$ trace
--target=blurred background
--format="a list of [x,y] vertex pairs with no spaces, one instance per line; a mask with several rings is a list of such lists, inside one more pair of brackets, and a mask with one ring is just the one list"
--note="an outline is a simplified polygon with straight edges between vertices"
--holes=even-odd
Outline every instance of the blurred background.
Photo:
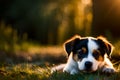
[[[116,48],[114,55],[119,54],[120,41],[120,0],[0,0],[0,56],[1,62],[7,62],[9,63],[23,61],[31,61],[38,60],[42,62],[46,61],[57,62],[67,62],[62,60],[66,59],[66,55],[62,45],[65,41],[76,34],[78,34],[82,36],[93,36],[95,37],[101,35],[105,36],[111,43],[113,43]],[[59,59],[61,58],[61,55],[63,59]]]

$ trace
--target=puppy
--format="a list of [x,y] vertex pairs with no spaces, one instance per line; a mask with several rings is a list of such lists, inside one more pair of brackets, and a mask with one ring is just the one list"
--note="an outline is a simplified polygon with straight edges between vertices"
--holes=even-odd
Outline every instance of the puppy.
[[99,70],[103,71],[101,72],[110,73],[114,73],[115,71],[114,67],[113,66],[113,65],[109,59],[110,56],[112,52],[113,48],[112,44],[108,42],[105,38],[101,37],[94,38],[92,37],[81,37],[78,35],[75,36],[69,40],[64,43],[65,51],[67,52],[68,56],[68,60],[63,69],[63,72],[66,72],[72,74],[76,74],[80,71],[86,72],[90,73],[88,72],[93,72]]

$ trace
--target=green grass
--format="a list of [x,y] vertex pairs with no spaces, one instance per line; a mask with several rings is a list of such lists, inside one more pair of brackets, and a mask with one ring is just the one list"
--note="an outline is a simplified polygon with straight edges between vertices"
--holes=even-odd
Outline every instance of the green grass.
[[10,64],[6,65],[8,64],[1,65],[0,70],[0,80],[119,80],[120,78],[120,72],[119,72],[112,74],[107,74],[99,72],[91,73],[80,73],[75,75],[71,75],[67,73],[59,72],[57,72],[51,73],[50,69],[51,68],[45,65],[43,66],[45,67],[41,67],[35,64],[31,63],[22,63],[20,64]]
[[[119,80],[120,78],[120,61],[117,60],[120,58],[118,58],[115,60],[117,54],[118,54],[119,50],[119,48],[114,51],[115,54],[114,55],[115,57],[113,57],[113,62],[115,62],[114,65],[118,71],[117,73],[111,74],[107,74],[99,72],[100,71],[93,73],[84,73],[80,72],[79,74],[73,75],[67,74],[69,73],[57,72],[51,73],[50,68],[54,65],[66,62],[66,54],[64,52],[62,47],[58,46],[48,46],[42,47],[44,46],[31,45],[31,46],[27,44],[23,46],[28,46],[27,48],[27,52],[16,52],[16,54],[12,54],[12,55],[16,55],[15,57],[11,57],[11,58],[7,56],[7,59],[6,56],[3,58],[6,58],[8,62],[5,61],[3,64],[0,60],[0,67],[0,80]],[[25,60],[27,61],[21,61],[22,60],[18,58],[27,59]],[[120,45],[116,43],[115,47],[117,47]],[[16,61],[20,61],[19,62],[16,63]],[[3,57],[1,55],[1,57],[0,59]],[[22,58],[23,56],[25,58]],[[22,57],[20,57],[21,55]],[[15,58],[16,56],[17,58]],[[30,57],[30,61],[29,59]],[[9,61],[10,59],[10,63]]]
[[[71,74],[61,72],[57,72],[51,73],[50,68],[54,65],[66,62],[67,61],[65,56],[67,55],[64,52],[62,47],[58,46],[48,46],[42,47],[44,46],[31,45],[31,46],[28,44],[22,46],[27,46],[27,52],[16,52],[16,54],[12,54],[12,55],[16,55],[15,57],[11,57],[11,58],[7,56],[3,57],[5,58],[4,61],[6,58],[8,62],[5,61],[3,64],[1,60],[0,63],[0,80],[119,80],[120,78],[120,61],[118,61],[119,58],[118,57],[115,61],[116,56],[117,55],[119,55],[119,48],[115,49],[117,50],[113,52],[115,53],[114,55],[115,57],[113,57],[113,62],[115,62],[114,65],[118,71],[117,73],[111,74],[107,74],[99,72],[100,71],[93,73],[82,73],[82,72],[78,74],[74,75],[69,75]],[[120,45],[117,43],[116,42],[115,47],[117,47]],[[21,61],[22,60],[18,58],[27,59],[25,60],[27,61]],[[19,62],[16,63],[16,61],[20,61]],[[2,56],[1,57],[2,53],[0,59],[4,56]],[[15,58],[16,56],[17,58]],[[23,57],[20,57],[21,56]]]
[[94,72],[96,73],[81,73],[74,75],[70,75],[66,73],[56,73],[52,74],[51,80],[118,80],[120,77],[118,73],[116,74],[111,75],[105,74],[103,74],[99,72]]

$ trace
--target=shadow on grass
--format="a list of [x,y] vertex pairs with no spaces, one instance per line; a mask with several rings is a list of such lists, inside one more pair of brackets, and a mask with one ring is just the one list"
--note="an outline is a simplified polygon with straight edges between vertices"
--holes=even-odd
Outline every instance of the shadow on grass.
[[40,78],[39,74],[31,74],[24,72],[12,72],[10,73],[5,73],[7,74],[3,73],[5,74],[1,73],[3,74],[0,73],[0,80],[25,80],[23,79],[28,80],[39,80]]
[[50,76],[48,80],[116,80],[120,79],[120,73],[109,74],[99,73],[101,72],[89,73],[80,73],[75,75],[71,75],[67,73],[60,73],[56,72],[51,75]]

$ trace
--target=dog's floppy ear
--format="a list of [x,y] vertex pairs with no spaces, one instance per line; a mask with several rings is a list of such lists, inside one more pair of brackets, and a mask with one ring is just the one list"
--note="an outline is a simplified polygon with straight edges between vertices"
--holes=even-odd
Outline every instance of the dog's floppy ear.
[[75,44],[77,44],[80,40],[80,36],[79,35],[75,35],[75,36],[65,42],[64,45],[65,50],[67,53],[69,57],[70,53],[73,51]]
[[112,44],[105,39],[104,37],[100,36],[99,35],[98,40],[100,42],[100,46],[101,44],[102,46],[105,50],[105,51],[110,58],[110,56],[111,52],[112,54],[113,48],[114,48]]

